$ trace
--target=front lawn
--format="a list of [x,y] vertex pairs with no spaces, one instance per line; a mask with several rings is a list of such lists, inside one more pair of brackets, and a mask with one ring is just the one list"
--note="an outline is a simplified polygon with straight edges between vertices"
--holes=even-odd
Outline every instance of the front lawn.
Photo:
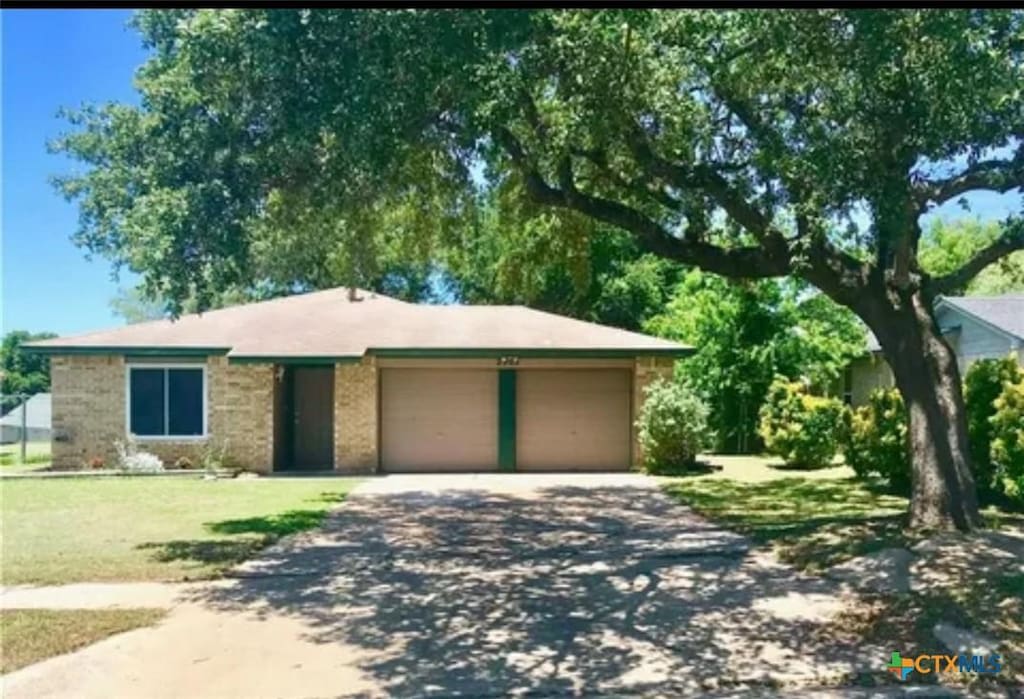
[[215,576],[281,537],[318,526],[329,509],[337,505],[355,484],[357,479],[235,479],[213,480],[150,477],[140,478],[103,478],[11,480],[0,482],[3,584],[55,584],[88,581],[131,581],[195,579]]
[[833,479],[786,477],[754,482],[744,482],[715,478],[672,479],[664,484],[666,492],[699,513],[747,535],[758,543],[771,544],[782,559],[801,568],[821,569],[848,558],[875,550],[905,543],[901,529],[901,521],[907,509],[907,498],[885,494],[851,478]]
[[1024,682],[1024,599],[1019,550],[1024,542],[1024,515],[992,508],[982,510],[989,530],[972,535],[946,534],[929,541],[930,546],[913,549],[921,538],[903,531],[908,499],[886,493],[879,485],[850,478],[783,478],[741,481],[711,476],[665,479],[663,487],[668,494],[703,515],[772,548],[780,559],[815,574],[855,557],[888,548],[912,549],[923,579],[907,593],[865,593],[858,604],[840,615],[830,632],[838,635],[853,634],[858,641],[886,642],[908,654],[940,652],[941,648],[933,632],[939,622],[973,630],[999,642],[1007,669],[993,680],[1005,683]]
[[38,470],[49,466],[51,462],[51,448],[49,442],[28,442],[26,446],[26,458],[22,462],[21,455],[21,443],[6,444],[0,445],[0,473],[12,473]]
[[59,610],[19,609],[0,611],[0,636],[3,640],[0,656],[0,674],[5,674],[28,665],[56,655],[68,653],[112,635],[155,623],[165,614],[161,609]]

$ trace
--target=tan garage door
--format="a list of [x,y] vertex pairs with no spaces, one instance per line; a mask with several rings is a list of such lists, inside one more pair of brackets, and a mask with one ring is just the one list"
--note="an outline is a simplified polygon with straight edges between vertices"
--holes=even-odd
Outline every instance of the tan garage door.
[[497,372],[493,370],[464,370],[392,368],[381,370],[381,428],[382,468],[387,471],[464,471],[497,469]]
[[519,370],[517,383],[516,450],[518,471],[549,470],[625,470],[629,468],[631,435],[630,422],[631,376],[629,370]]

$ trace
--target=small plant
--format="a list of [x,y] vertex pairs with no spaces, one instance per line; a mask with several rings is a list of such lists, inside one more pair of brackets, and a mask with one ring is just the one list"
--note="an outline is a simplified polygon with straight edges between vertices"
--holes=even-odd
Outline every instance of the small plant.
[[778,377],[769,388],[765,404],[761,407],[759,432],[769,452],[781,457],[787,465],[802,468],[815,468],[828,465],[838,451],[845,425],[843,404],[837,399],[811,395],[804,383],[790,381],[783,377]]
[[175,460],[174,465],[176,469],[188,470],[194,468],[194,465],[191,459],[186,456],[182,456]]
[[104,469],[106,466],[106,462],[104,458],[100,456],[93,456],[88,460],[87,464],[89,468],[95,470]]
[[911,483],[911,467],[909,455],[907,416],[903,401],[896,389],[878,389],[872,393],[867,404],[855,409],[849,416],[850,421],[844,452],[846,462],[860,478],[865,479],[875,476],[885,477],[894,491],[909,494]]
[[132,441],[123,442],[119,440],[114,443],[118,454],[119,467],[126,471],[134,473],[145,473],[160,472],[165,469],[162,460],[156,455],[139,449],[137,445]]
[[211,439],[204,445],[199,458],[200,465],[209,476],[216,472],[230,467],[228,452],[228,440],[215,441]]
[[644,468],[649,472],[666,474],[693,467],[697,455],[709,442],[708,408],[694,392],[683,384],[660,379],[645,388],[645,401],[636,422],[640,447],[642,451]]
[[1024,504],[1024,377],[1015,382],[1005,384],[1003,390],[994,402],[994,414],[991,419],[992,433],[991,457],[996,469],[996,476],[1005,494],[1012,499]]
[[974,362],[966,373],[964,383],[964,395],[966,407],[969,438],[974,475],[980,496],[985,500],[1002,489],[1003,484],[993,457],[994,424],[993,419],[996,413],[995,403],[1006,385],[1024,379],[1024,371],[1020,368],[1014,355],[1001,359],[985,359]]

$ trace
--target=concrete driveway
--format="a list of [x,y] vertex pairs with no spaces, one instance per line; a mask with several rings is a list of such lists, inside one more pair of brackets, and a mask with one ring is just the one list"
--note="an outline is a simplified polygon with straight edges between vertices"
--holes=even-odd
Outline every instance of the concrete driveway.
[[238,570],[237,579],[192,590],[159,625],[123,634],[74,653],[25,668],[5,678],[4,697],[284,697],[638,693],[696,695],[714,688],[740,690],[769,683],[814,687],[860,669],[880,670],[888,651],[841,640],[829,620],[843,602],[834,583],[801,575],[748,548],[748,542],[705,521],[660,494],[654,481],[635,474],[394,476],[366,481],[318,531],[288,541]]

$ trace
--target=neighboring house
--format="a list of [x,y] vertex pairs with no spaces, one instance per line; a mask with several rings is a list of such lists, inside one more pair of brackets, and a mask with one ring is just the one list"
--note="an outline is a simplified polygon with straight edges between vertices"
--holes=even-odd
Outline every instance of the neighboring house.
[[169,463],[185,455],[196,462],[206,444],[224,449],[235,464],[254,470],[331,469],[343,472],[501,470],[624,470],[638,461],[634,419],[643,399],[642,388],[656,377],[671,375],[674,360],[692,349],[669,341],[516,306],[421,305],[339,288],[76,336],[32,343],[26,346],[51,356],[55,466],[75,467],[97,456],[113,463],[116,442],[130,436]]
[[[979,359],[1005,357],[1014,352],[1024,366],[1024,294],[1012,294],[995,297],[940,297],[935,306],[936,319],[940,329],[956,353],[961,374],[965,373],[970,364]],[[852,363],[847,374],[845,391],[848,401],[856,406],[866,403],[871,392],[877,388],[887,388],[894,385],[892,372],[884,358],[876,338],[869,333],[867,354]]]
[[41,393],[32,396],[0,418],[0,443],[6,443],[18,442],[22,440],[22,426],[25,425],[27,433],[27,441],[49,441],[51,437],[51,393]]

